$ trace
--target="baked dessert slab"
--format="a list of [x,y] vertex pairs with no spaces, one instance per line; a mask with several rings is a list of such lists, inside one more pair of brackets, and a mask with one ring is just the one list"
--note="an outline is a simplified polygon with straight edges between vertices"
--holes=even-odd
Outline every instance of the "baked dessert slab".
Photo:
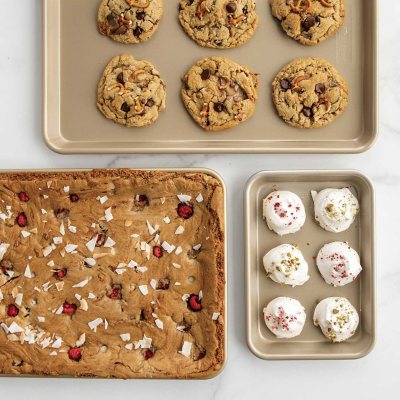
[[113,378],[209,378],[221,371],[225,358],[225,204],[223,183],[214,173],[207,171],[88,170],[64,172],[13,172],[0,174],[0,373],[8,375],[75,376]]
[[[317,359],[322,360],[357,359],[365,356],[373,349],[376,335],[376,274],[374,212],[374,190],[371,181],[364,175],[356,171],[333,170],[329,171],[310,170],[306,171],[296,170],[294,171],[263,171],[250,178],[245,193],[245,241],[246,310],[247,340],[250,350],[259,358],[268,360],[299,359]],[[320,190],[327,187],[341,188],[346,186],[360,199],[360,215],[346,232],[335,234],[324,231],[313,218],[314,206],[310,190]],[[355,281],[343,287],[334,287],[327,284],[318,270],[315,259],[321,247],[331,240],[347,241],[360,255],[364,269]],[[288,190],[298,194],[304,204],[307,215],[305,224],[299,232],[282,238],[270,231],[263,220],[262,211],[263,199],[274,190]],[[344,343],[331,343],[313,323],[313,316],[317,303],[329,297],[346,297],[356,309],[360,317],[360,324],[354,335]],[[303,286],[295,287],[278,285],[267,276],[263,264],[263,254],[283,243],[289,243],[298,247],[309,265],[309,279]],[[268,329],[264,321],[263,308],[274,299],[279,297],[290,297],[296,299],[304,306],[307,317],[300,336],[289,339],[278,339]]]

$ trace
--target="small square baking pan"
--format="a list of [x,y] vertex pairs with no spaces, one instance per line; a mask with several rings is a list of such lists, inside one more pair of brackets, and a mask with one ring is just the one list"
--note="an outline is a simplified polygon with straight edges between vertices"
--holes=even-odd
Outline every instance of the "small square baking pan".
[[[99,34],[97,27],[97,11],[101,0],[43,0],[44,52],[44,106],[43,110],[44,138],[49,147],[55,151],[68,154],[75,153],[359,153],[367,150],[375,141],[378,123],[377,56],[377,0],[346,0],[346,23],[335,36],[316,46],[302,46],[287,36],[272,15],[267,0],[257,1],[257,11],[260,21],[256,34],[249,42],[236,49],[220,50],[203,48],[190,39],[182,29],[178,20],[178,0],[164,0],[164,14],[157,32],[150,41],[137,45],[123,45]],[[248,66],[260,76],[259,98],[254,116],[236,128],[220,132],[205,132],[188,115],[180,97],[181,78],[198,59],[216,55],[226,57]],[[350,91],[350,105],[343,115],[327,127],[313,130],[299,129],[288,126],[278,116],[272,101],[271,82],[282,67],[296,57],[322,57],[334,64],[348,82]],[[112,57],[124,53],[132,54],[135,58],[149,60],[156,66],[167,85],[167,108],[156,123],[147,128],[127,128],[116,124],[103,117],[96,107],[97,84],[104,69]]]
[[[245,194],[246,257],[245,261],[247,314],[247,339],[249,348],[257,357],[268,360],[301,359],[354,359],[364,357],[372,350],[375,340],[375,254],[374,219],[374,191],[371,181],[359,172],[353,171],[281,171],[277,172],[260,172],[249,180]],[[319,191],[326,188],[342,188],[349,187],[360,201],[360,214],[349,230],[342,233],[330,233],[323,230],[314,219],[314,210],[310,190]],[[360,314],[360,323],[356,334],[348,341],[334,344],[328,341],[318,327],[313,326],[313,314],[317,302],[332,296],[347,297]],[[343,287],[334,287],[325,283],[315,264],[315,257],[322,246],[333,241],[348,242],[360,254],[363,270],[356,281]],[[297,194],[303,201],[307,215],[305,224],[299,232],[281,237],[269,230],[263,218],[263,199],[274,190],[288,190]],[[266,252],[283,243],[298,245],[309,265],[310,280],[302,286],[292,287],[279,285],[268,278],[264,269],[262,259]],[[262,310],[270,301],[279,296],[285,296],[297,299],[305,307],[307,318],[302,334],[290,340],[277,339],[266,327]]]

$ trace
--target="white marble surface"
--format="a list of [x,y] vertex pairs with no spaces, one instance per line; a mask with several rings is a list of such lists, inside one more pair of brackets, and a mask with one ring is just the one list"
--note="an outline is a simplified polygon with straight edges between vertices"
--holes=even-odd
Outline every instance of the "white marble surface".
[[[259,399],[268,398],[347,399],[354,396],[365,400],[398,396],[400,356],[400,259],[394,251],[399,248],[400,215],[393,212],[391,205],[398,207],[400,196],[400,118],[400,98],[398,89],[400,85],[400,54],[399,50],[400,25],[400,3],[396,0],[380,0],[380,15],[381,25],[380,54],[381,66],[380,75],[381,103],[380,137],[373,149],[363,155],[278,155],[230,156],[208,155],[78,156],[62,156],[49,151],[41,137],[41,27],[40,0],[27,0],[11,1],[1,0],[0,47],[0,168],[113,167],[206,167],[214,169],[222,175],[228,187],[229,249],[229,303],[230,307],[229,336],[229,362],[223,374],[216,379],[204,382],[98,381],[11,379],[0,379],[0,396],[4,398],[53,399],[79,399],[90,398],[103,399],[126,398],[147,399],[160,398],[167,399],[184,398],[188,400],[203,399]],[[265,362],[258,359],[249,352],[245,340],[244,320],[242,192],[246,181],[251,174],[263,169],[299,169],[316,167],[327,168],[356,168],[369,175],[375,183],[377,192],[378,278],[378,340],[374,351],[366,358],[356,361]]]

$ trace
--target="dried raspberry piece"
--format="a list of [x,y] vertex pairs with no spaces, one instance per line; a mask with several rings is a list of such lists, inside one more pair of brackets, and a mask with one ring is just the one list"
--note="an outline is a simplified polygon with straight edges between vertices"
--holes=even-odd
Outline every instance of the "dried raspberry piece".
[[79,201],[79,196],[76,194],[70,194],[70,201],[74,203]]
[[13,304],[9,304],[7,308],[7,315],[10,317],[15,317],[19,314],[19,310],[17,306]]
[[16,220],[16,224],[17,223],[19,227],[26,227],[28,224],[28,220],[24,212],[22,212],[17,216]]
[[153,357],[154,355],[154,351],[150,349],[146,349],[144,352],[144,356],[145,360],[147,360]]
[[58,209],[55,211],[55,215],[57,219],[64,219],[68,218],[70,211],[68,209],[62,208],[60,209]]
[[149,200],[147,196],[145,195],[137,195],[135,198],[135,206],[143,208],[149,205]]
[[194,294],[191,294],[188,300],[187,299],[188,308],[195,312],[198,312],[202,310],[201,300],[200,300],[198,295]]
[[71,304],[67,302],[66,301],[63,305],[63,314],[72,315],[76,312],[77,308],[77,307],[75,304]]
[[24,202],[28,202],[29,201],[29,197],[25,192],[21,192],[18,194],[18,198],[19,196],[20,201]]
[[82,352],[80,348],[78,347],[71,347],[68,351],[68,355],[71,360],[74,361],[78,362],[81,360],[82,356]]
[[55,273],[53,274],[56,279],[61,280],[66,277],[67,273],[67,269],[66,268],[62,268],[64,269],[60,269],[53,272]]
[[108,295],[109,298],[114,300],[118,300],[122,299],[122,286],[119,284],[113,284],[111,290]]
[[95,247],[100,247],[104,246],[105,243],[107,239],[107,236],[103,233],[99,233],[101,234],[98,234]]
[[157,285],[156,288],[158,290],[168,290],[170,285],[170,280],[168,278],[164,278],[159,280]]
[[163,255],[163,250],[161,246],[154,246],[153,249],[153,255],[158,258],[161,258]]
[[192,217],[194,213],[194,210],[192,205],[187,203],[181,203],[179,204],[178,205],[177,212],[180,217],[184,219],[188,219]]

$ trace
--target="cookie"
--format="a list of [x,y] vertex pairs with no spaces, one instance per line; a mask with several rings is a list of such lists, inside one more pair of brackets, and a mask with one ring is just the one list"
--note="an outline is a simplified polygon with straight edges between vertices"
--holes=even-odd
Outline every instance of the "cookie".
[[198,61],[187,73],[183,78],[183,86],[181,92],[182,98],[186,108],[194,120],[204,129],[210,131],[219,131],[234,127],[248,119],[254,113],[256,106],[258,82],[258,77],[245,66],[240,65],[228,59],[221,57],[210,57]]
[[97,101],[97,106],[106,118],[110,119],[119,124],[129,127],[145,127],[153,123],[157,120],[159,113],[165,109],[166,93],[166,87],[158,72],[150,62],[143,60],[137,60],[130,55],[122,55],[113,58],[107,66],[98,84]]
[[163,0],[102,0],[99,8],[98,17],[98,25],[100,33],[111,38],[116,41],[125,44],[135,44],[144,42],[151,38],[156,31],[163,13]]
[[292,126],[300,128],[317,128],[325,126],[334,121],[338,116],[344,112],[348,104],[349,95],[347,83],[333,65],[325,60],[317,58],[301,58],[293,61],[284,67],[278,74],[272,83],[273,95],[273,101],[280,116],[286,123]]
[[344,23],[345,13],[345,9],[344,0],[270,0],[271,7],[273,16],[277,18],[281,23],[283,30],[291,37],[304,45],[315,45],[332,36],[337,32]]
[[253,35],[258,25],[258,17],[256,13],[256,5],[254,0],[193,0],[180,0],[179,11],[179,19],[184,29],[190,37],[200,45],[205,47],[222,49],[236,47],[241,45],[248,41]]

